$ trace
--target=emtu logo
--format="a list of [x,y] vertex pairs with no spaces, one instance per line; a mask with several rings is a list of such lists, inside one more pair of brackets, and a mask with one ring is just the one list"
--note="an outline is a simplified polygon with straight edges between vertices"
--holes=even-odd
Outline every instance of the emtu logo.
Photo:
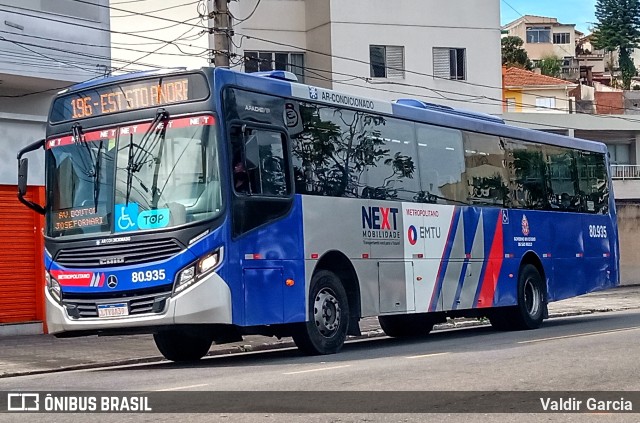
[[400,209],[396,208],[388,208],[373,206],[375,207],[366,207],[362,206],[362,229],[383,230],[397,230],[397,215]]
[[411,225],[408,229],[408,238],[409,242],[411,245],[415,245],[417,242],[418,238],[418,234],[417,230],[415,226]]

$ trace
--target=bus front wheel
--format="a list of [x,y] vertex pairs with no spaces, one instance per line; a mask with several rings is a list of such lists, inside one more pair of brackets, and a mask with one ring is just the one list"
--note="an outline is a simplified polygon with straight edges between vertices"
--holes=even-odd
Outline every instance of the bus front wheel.
[[158,349],[166,359],[177,362],[191,361],[195,361],[200,359],[207,354],[212,344],[212,339],[209,337],[196,335],[177,330],[167,330],[154,333],[154,340]]
[[332,271],[322,270],[314,274],[311,283],[309,299],[309,316],[307,322],[298,324],[292,335],[296,346],[303,352],[310,355],[322,355],[336,353],[341,349],[345,341],[349,324],[349,306],[346,292],[340,280]]

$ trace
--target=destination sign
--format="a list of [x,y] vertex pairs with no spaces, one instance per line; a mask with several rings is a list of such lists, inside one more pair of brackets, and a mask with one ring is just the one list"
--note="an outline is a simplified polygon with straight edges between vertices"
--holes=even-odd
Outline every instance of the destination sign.
[[53,123],[70,120],[87,118],[120,112],[151,108],[205,99],[208,97],[209,92],[205,78],[199,74],[189,74],[189,75],[166,77],[157,77],[143,81],[127,82],[93,88],[77,92],[57,98],[54,102],[50,119]]
[[82,228],[102,225],[107,223],[106,216],[97,214],[95,208],[92,207],[88,208],[80,208],[60,210],[52,214],[53,224],[54,231],[64,231],[78,228]]

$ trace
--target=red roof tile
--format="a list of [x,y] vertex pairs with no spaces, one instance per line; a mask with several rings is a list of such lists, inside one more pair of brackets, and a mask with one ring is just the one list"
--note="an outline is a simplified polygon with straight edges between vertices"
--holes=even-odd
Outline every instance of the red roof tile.
[[569,85],[574,85],[574,83],[557,78],[539,74],[531,71],[515,67],[508,67],[505,72],[504,83],[505,87],[514,86],[518,87],[525,86],[555,86],[560,85],[564,86]]

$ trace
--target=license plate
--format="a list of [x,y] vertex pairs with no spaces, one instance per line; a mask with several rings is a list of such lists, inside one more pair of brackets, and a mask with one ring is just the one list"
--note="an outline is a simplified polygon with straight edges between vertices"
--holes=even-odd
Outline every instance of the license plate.
[[97,305],[98,317],[103,318],[126,316],[129,314],[128,307],[126,303],[118,303],[116,304],[107,304]]

